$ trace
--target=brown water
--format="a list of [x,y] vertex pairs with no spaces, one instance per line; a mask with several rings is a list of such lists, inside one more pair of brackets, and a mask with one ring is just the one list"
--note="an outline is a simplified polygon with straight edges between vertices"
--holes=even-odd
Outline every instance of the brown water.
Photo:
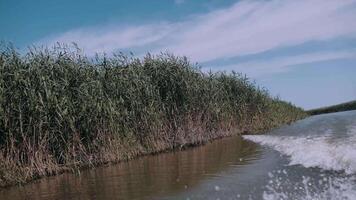
[[356,111],[315,116],[297,122],[289,126],[285,126],[262,135],[224,138],[203,146],[191,148],[186,150],[142,157],[138,159],[114,165],[101,167],[94,169],[82,171],[80,175],[70,174],[69,173],[41,179],[21,187],[12,187],[0,191],[0,200],[41,199],[222,199],[334,199],[356,199]]
[[0,200],[28,199],[143,199],[158,198],[167,195],[173,195],[178,192],[186,190],[197,185],[204,180],[216,176],[218,172],[225,170],[232,166],[236,167],[240,165],[245,165],[251,160],[256,159],[258,155],[256,144],[243,140],[239,137],[234,137],[230,138],[225,138],[206,145],[188,149],[187,150],[142,157],[138,159],[110,166],[102,167],[95,169],[82,171],[80,175],[66,174],[42,179],[21,187],[13,187],[0,192]]

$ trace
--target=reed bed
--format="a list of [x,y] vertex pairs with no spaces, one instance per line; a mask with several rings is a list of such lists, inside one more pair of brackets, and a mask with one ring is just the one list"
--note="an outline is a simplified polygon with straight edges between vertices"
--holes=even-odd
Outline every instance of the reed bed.
[[109,57],[104,55],[89,59],[77,48],[59,45],[53,48],[33,48],[23,55],[10,45],[1,45],[0,52],[0,186],[23,183],[39,177],[56,174],[66,171],[75,171],[81,168],[130,159],[136,156],[201,144],[225,136],[265,131],[283,124],[292,122],[306,116],[305,112],[291,104],[270,96],[266,90],[257,86],[242,74],[232,72],[202,73],[197,65],[191,63],[184,57],[177,57],[169,54],[147,55],[142,59],[122,54],[115,54]]

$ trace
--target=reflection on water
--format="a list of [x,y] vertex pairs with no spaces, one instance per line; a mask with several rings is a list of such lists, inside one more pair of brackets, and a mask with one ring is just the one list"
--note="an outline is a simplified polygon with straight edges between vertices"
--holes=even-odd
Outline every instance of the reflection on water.
[[64,174],[58,176],[46,178],[22,187],[13,187],[0,192],[0,199],[7,199],[11,200],[22,199],[110,199],[146,199],[157,198],[160,196],[173,195],[178,192],[186,190],[197,185],[202,181],[217,176],[219,172],[231,167],[235,168],[241,165],[246,165],[252,160],[257,159],[258,155],[257,144],[243,140],[239,137],[233,137],[218,140],[203,146],[187,149],[187,150],[142,157],[138,159],[123,163],[95,169],[82,171],[80,175]]

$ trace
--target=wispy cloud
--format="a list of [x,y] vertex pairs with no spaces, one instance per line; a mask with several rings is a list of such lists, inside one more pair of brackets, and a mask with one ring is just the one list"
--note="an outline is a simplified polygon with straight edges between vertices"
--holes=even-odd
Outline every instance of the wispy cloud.
[[250,77],[257,78],[263,75],[263,76],[271,74],[279,73],[288,71],[295,66],[300,65],[318,62],[329,61],[331,60],[356,58],[356,49],[349,51],[327,52],[321,52],[304,54],[291,56],[279,57],[267,60],[240,62],[242,63],[236,64],[225,65],[221,66],[212,68],[207,67],[203,68],[203,71],[230,71],[232,70],[244,73],[249,75]]
[[109,53],[118,49],[142,48],[152,52],[169,51],[181,55],[185,55],[196,61],[202,62],[262,52],[271,49],[286,46],[296,45],[315,40],[326,40],[339,37],[356,37],[356,0],[345,0],[341,1],[329,0],[316,0],[312,1],[306,0],[295,1],[291,0],[285,1],[273,0],[271,1],[241,1],[228,8],[218,10],[205,14],[191,17],[185,21],[179,22],[160,22],[141,25],[125,26],[127,27],[113,25],[108,27],[81,28],[39,41],[48,44],[55,42],[76,42],[89,54],[96,52],[105,52]]
[[64,43],[70,43],[75,42],[82,48],[90,55],[103,52],[110,53],[118,49],[127,49],[141,46],[158,42],[166,35],[170,34],[174,27],[166,23],[161,23],[157,24],[143,25],[138,26],[120,27],[111,26],[109,27],[95,27],[85,28],[69,31],[60,35],[48,38],[47,38],[37,43],[53,44],[57,42]]
[[208,61],[213,59],[226,58],[235,56],[261,52],[266,50],[283,46],[300,44],[312,40],[324,40],[336,37],[345,36],[355,36],[356,30],[356,10],[355,6],[349,8],[350,4],[355,4],[355,1],[303,1],[249,1],[238,3],[228,9],[216,11],[201,17],[195,21],[180,35],[178,35],[177,43],[171,44],[166,47],[174,52],[190,56],[200,61]]

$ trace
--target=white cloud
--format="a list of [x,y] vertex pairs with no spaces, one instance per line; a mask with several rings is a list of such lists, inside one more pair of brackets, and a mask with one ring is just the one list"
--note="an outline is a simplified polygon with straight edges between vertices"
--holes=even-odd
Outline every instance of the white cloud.
[[334,60],[337,59],[341,59],[356,58],[356,53],[355,49],[350,51],[328,52],[323,52],[304,54],[292,56],[289,56],[260,61],[252,61],[244,62],[237,64],[233,64],[229,65],[221,66],[217,68],[211,68],[207,67],[203,68],[203,71],[229,71],[233,70],[247,74],[251,77],[255,78],[264,75],[272,74],[289,71],[292,67],[298,65],[317,62]]
[[207,61],[215,59],[224,58],[261,52],[270,49],[283,46],[299,44],[313,40],[324,40],[340,36],[349,35],[355,35],[356,31],[356,8],[352,11],[343,11],[351,2],[355,3],[355,1],[303,1],[252,1],[248,1],[236,4],[231,8],[214,12],[204,16],[199,19],[179,37],[178,42],[167,46],[172,51],[181,54],[185,54],[194,58],[200,61]]
[[270,1],[245,1],[239,2],[228,8],[218,10],[205,14],[191,17],[187,21],[177,22],[163,22],[140,25],[135,25],[126,27],[118,26],[87,28],[82,28],[64,33],[57,36],[45,39],[40,43],[66,42],[75,42],[89,54],[96,52],[105,52],[109,53],[117,49],[144,48],[152,52],[169,51],[179,55],[185,55],[196,61],[202,62],[261,52],[278,47],[300,44],[314,40],[325,40],[343,36],[356,37],[356,0],[300,0],[296,1],[290,0],[285,1],[277,0]]
[[165,35],[169,34],[172,29],[171,25],[163,23],[159,23],[161,24],[135,26],[127,27],[96,27],[79,29],[67,32],[55,37],[47,38],[37,43],[42,43],[53,44],[57,42],[64,43],[70,43],[74,42],[78,44],[80,48],[82,48],[90,55],[103,52],[109,53],[114,51],[118,49],[127,49],[157,42]]

